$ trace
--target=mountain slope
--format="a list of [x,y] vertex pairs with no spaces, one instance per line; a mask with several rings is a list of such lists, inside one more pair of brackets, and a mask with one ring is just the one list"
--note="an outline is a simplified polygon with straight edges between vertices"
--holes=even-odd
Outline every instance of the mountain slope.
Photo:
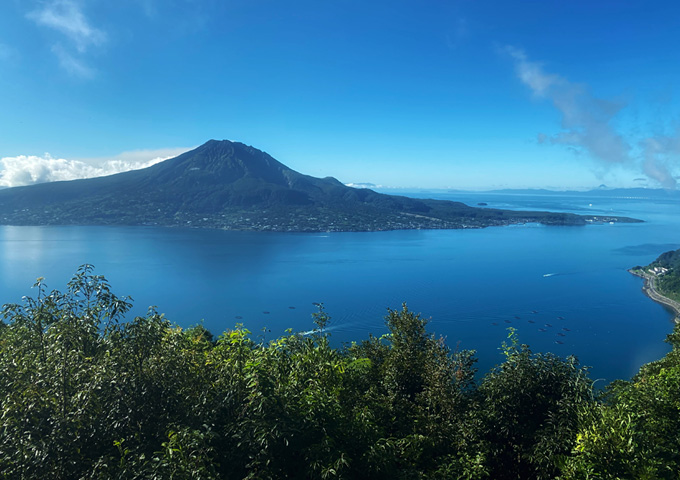
[[57,182],[0,190],[0,224],[28,225],[59,224],[106,224],[188,226],[232,229],[294,231],[348,231],[429,228],[476,228],[493,225],[530,222],[567,225],[580,225],[594,220],[611,221],[627,219],[585,217],[571,214],[540,212],[518,212],[503,210],[473,208],[458,202],[416,199],[377,193],[371,190],[349,188],[332,177],[316,178],[296,172],[258,149],[236,142],[211,140],[196,149],[148,168],[105,177],[64,182]]

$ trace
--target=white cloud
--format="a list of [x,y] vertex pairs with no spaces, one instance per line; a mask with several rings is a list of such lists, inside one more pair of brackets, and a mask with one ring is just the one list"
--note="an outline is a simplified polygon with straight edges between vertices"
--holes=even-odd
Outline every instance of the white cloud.
[[586,85],[573,83],[558,75],[546,72],[541,64],[529,60],[524,51],[513,47],[507,47],[503,50],[514,60],[516,73],[518,77],[532,92],[536,97],[550,100],[562,116],[561,126],[563,131],[553,135],[538,133],[538,142],[565,146],[577,154],[585,154],[600,162],[604,168],[619,164],[639,171],[665,188],[676,188],[676,181],[672,172],[679,164],[677,158],[680,153],[680,131],[673,137],[652,136],[638,140],[620,134],[615,127],[615,120],[626,105],[622,102],[598,98],[592,95]]
[[584,150],[595,158],[612,163],[626,163],[630,161],[630,146],[622,136],[618,134],[612,125],[614,118],[625,105],[593,97],[586,86],[572,83],[556,74],[546,73],[541,65],[528,59],[524,52],[511,46],[505,49],[515,61],[516,72],[521,81],[538,97],[549,99],[561,113],[563,131],[551,137],[541,133],[538,141],[569,146],[577,150]]
[[0,187],[11,187],[58,181],[105,176],[148,167],[189,150],[185,148],[172,148],[174,149],[144,150],[125,152],[115,156],[75,160],[56,158],[47,153],[42,156],[24,155],[0,158]]

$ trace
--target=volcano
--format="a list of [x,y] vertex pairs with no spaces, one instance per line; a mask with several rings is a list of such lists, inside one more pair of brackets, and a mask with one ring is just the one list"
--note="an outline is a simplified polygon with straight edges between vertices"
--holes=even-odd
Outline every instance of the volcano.
[[210,140],[196,149],[147,168],[104,177],[48,183],[0,190],[0,224],[11,225],[148,225],[216,228],[236,230],[309,231],[374,231],[378,230],[471,228],[532,222],[555,225],[582,225],[594,221],[634,221],[618,217],[589,217],[566,213],[524,212],[472,207],[459,202],[413,198],[382,194],[369,189],[358,189],[346,186],[333,177],[317,178],[294,171],[264,152],[239,142]]

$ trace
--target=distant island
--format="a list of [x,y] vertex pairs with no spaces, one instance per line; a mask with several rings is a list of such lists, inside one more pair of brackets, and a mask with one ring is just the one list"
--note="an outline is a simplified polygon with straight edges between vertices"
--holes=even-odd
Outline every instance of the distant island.
[[567,213],[517,211],[472,207],[459,202],[405,197],[378,193],[368,188],[352,188],[331,177],[317,178],[296,172],[258,149],[238,142],[210,140],[198,148],[148,168],[97,178],[48,183],[0,190],[0,225],[146,225],[243,230],[305,232],[332,231],[371,231],[409,229],[459,229],[529,223],[552,225],[584,225],[596,222],[640,222],[631,218],[611,216],[586,216]]
[[645,267],[637,266],[628,271],[633,274],[644,278],[645,282],[643,289],[646,294],[654,300],[665,305],[674,311],[676,315],[676,322],[680,322],[680,249],[672,251],[669,251],[662,254],[653,262]]

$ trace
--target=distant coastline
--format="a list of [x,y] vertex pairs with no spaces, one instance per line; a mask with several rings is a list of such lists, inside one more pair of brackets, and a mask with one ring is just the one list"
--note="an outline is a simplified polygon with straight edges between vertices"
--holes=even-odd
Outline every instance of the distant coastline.
[[656,276],[638,268],[636,268],[627,270],[634,275],[643,278],[644,282],[642,290],[651,299],[670,308],[675,313],[675,317],[674,319],[675,323],[680,323],[680,303],[677,302],[659,293],[656,287]]

